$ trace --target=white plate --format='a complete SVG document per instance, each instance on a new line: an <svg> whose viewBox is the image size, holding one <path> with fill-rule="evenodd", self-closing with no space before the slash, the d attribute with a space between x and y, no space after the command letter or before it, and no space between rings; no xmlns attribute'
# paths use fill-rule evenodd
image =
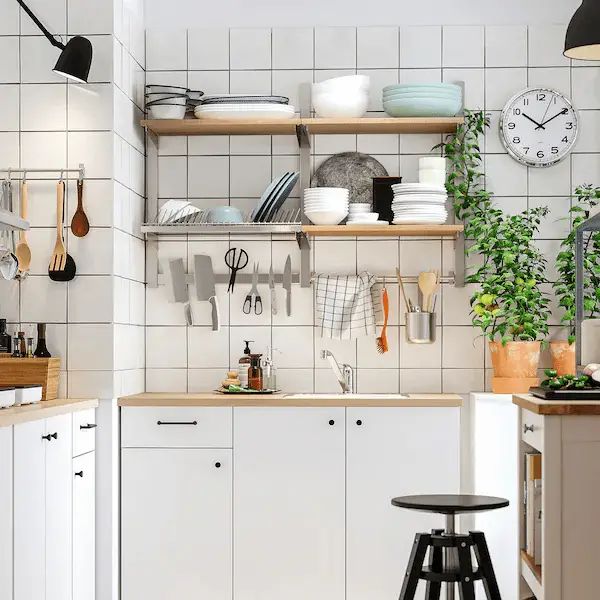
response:
<svg viewBox="0 0 600 600"><path fill-rule="evenodd" d="M195 109L195 111L202 112L219 111L238 110L252 111L261 110L276 110L280 112L294 112L294 107L290 105L275 104L266 102L267 103L253 103L247 104L231 103L227 103L211 105L198 105Z"/></svg>
<svg viewBox="0 0 600 600"><path fill-rule="evenodd" d="M364 226L364 225L381 227L382 226L389 226L389 222L385 221L366 222L354 221L349 219L346 224L349 225L359 225Z"/></svg>
<svg viewBox="0 0 600 600"><path fill-rule="evenodd" d="M446 204L445 202L408 202L410 201L402 202L398 202L394 201L391 206L394 208L421 208L432 209L445 208Z"/></svg>
<svg viewBox="0 0 600 600"><path fill-rule="evenodd" d="M249 120L254 119L258 120L267 119L279 119L283 120L293 118L295 113L293 112L289 113L274 111L266 111L225 111L203 112L196 112L195 114L196 118L204 120L233 120L237 119L241 120L245 119Z"/></svg>
<svg viewBox="0 0 600 600"><path fill-rule="evenodd" d="M423 193L447 193L445 186L441 185L437 185L425 183L402 183L398 184L394 184L391 186L394 192L399 193L407 192L410 193L414 192Z"/></svg>
<svg viewBox="0 0 600 600"><path fill-rule="evenodd" d="M410 218L402 219L394 219L393 224L397 225L408 224L430 224L441 225L446 223L446 219L421 218L414 218Z"/></svg>

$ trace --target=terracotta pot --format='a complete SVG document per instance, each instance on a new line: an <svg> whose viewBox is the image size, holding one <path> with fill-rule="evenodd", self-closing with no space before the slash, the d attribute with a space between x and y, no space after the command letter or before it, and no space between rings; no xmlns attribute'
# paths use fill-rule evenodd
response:
<svg viewBox="0 0 600 600"><path fill-rule="evenodd" d="M552 359L552 367L557 371L557 375L560 376L571 374L576 376L575 344L570 344L567 340L561 341L554 341L550 343L550 351Z"/></svg>
<svg viewBox="0 0 600 600"><path fill-rule="evenodd" d="M541 342L511 341L504 345L500 342L489 342L489 345L495 377L522 378L536 378L540 357L540 350Z"/></svg>

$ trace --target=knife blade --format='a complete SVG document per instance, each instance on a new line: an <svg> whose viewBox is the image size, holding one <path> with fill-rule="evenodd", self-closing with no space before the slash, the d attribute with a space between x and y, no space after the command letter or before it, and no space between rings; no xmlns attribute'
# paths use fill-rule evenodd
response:
<svg viewBox="0 0 600 600"><path fill-rule="evenodd" d="M197 295L198 300L210 302L212 308L211 312L212 326L212 331L220 331L220 325L219 309L215 289L215 276L211 257L207 255L194 255L194 261L195 279Z"/></svg>
<svg viewBox="0 0 600 600"><path fill-rule="evenodd" d="M275 286L275 281L272 263L269 270L268 285L270 290L270 294L271 308L272 315L277 315L277 308Z"/></svg>
<svg viewBox="0 0 600 600"><path fill-rule="evenodd" d="M291 316L291 292L292 284L291 261L291 257L292 256L288 255L285 263L283 277L283 288L287 291L286 298L286 307L287 317Z"/></svg>
<svg viewBox="0 0 600 600"><path fill-rule="evenodd" d="M184 303L184 314L187 325L192 326L192 319L191 308L189 302L189 293L186 281L186 276L183 261L180 257L179 259L173 259L169 261L169 267L174 301L177 303Z"/></svg>

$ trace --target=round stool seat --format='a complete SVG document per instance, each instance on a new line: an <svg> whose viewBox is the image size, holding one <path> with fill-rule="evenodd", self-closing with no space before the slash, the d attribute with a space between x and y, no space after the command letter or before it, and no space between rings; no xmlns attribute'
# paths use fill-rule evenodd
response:
<svg viewBox="0 0 600 600"><path fill-rule="evenodd" d="M451 515L500 509L509 505L509 501L503 498L486 496L472 495L414 495L410 496L403 496L392 499L392 505L407 509Z"/></svg>

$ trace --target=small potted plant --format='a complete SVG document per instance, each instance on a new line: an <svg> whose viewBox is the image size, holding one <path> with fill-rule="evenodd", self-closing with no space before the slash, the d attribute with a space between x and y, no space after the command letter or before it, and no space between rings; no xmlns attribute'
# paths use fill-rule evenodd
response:
<svg viewBox="0 0 600 600"><path fill-rule="evenodd" d="M576 374L576 366L574 342L575 338L574 324L575 316L575 252L576 230L590 215L591 210L600 203L600 187L585 185L576 188L575 194L576 200L568 212L572 222L572 230L562 243L556 259L556 266L559 277L553 285L559 306L562 310L561 322L569 328L569 335L567 340L551 341L550 346L553 368L559 376ZM586 319L598 318L600 314L600 232L595 232L586 237L584 249L584 314Z"/></svg>

